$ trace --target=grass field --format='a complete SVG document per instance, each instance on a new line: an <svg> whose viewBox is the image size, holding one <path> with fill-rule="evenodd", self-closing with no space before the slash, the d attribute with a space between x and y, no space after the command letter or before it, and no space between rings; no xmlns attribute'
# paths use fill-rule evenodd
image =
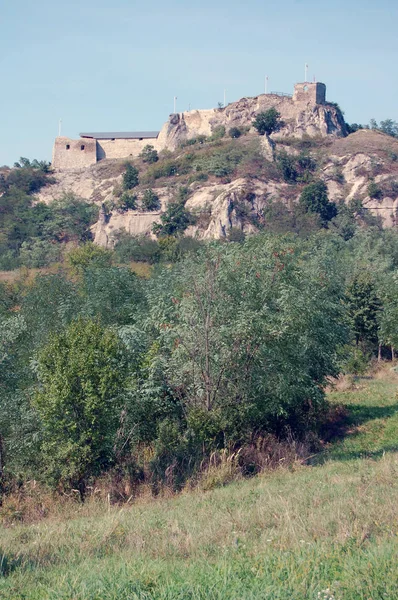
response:
<svg viewBox="0 0 398 600"><path fill-rule="evenodd" d="M56 518L44 520L37 524L2 528L0 542L0 561L1 555L0 599L149 600L248 600L253 599L286 600L393 600L398 598L398 426L397 375L386 366L372 377L359 380L353 389L341 388L330 392L330 400L347 408L344 438L330 443L322 454L312 459L313 465L282 469L207 492L190 491L173 498L138 503L129 508L104 510L93 505L90 513L69 519Z"/></svg>

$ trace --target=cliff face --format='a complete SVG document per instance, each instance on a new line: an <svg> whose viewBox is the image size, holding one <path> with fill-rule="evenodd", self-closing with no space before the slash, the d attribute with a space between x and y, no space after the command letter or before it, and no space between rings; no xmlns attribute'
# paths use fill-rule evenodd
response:
<svg viewBox="0 0 398 600"><path fill-rule="evenodd" d="M111 247L119 231L125 230L132 235L151 235L153 223L159 221L161 214L176 195L180 186L187 186L189 191L186 208L196 215L198 222L185 233L204 239L225 237L231 227L238 227L249 233L255 231L254 223L269 201L280 201L290 208L299 198L303 184L292 185L284 182L275 164L271 162L274 146L276 154L282 150L295 155L300 151L287 140L270 144L265 137L249 133L235 141L227 137L216 144L197 144L184 150L179 149L168 160L180 160L184 153L193 154L198 157L219 152L231 146L242 153L256 148L253 162L226 178L210 175L207 180L189 182L190 175L178 174L142 184L134 190L139 196L148 188L152 188L161 201L162 208L160 212L124 211L113 209L107 216L99 209L104 201L110 204L115 200L114 190L120 186L126 161L103 161L88 168L65 173L55 173L56 183L41 190L36 199L48 202L68 192L97 204L100 212L98 223L92 228L97 244ZM328 187L330 200L338 202L358 198L369 211L381 217L385 226L390 227L397 225L398 197L398 140L377 132L364 130L346 137L337 137L339 114L331 109L331 122L336 128L332 135L317 138L311 142L310 152L318 166L314 177L324 180ZM289 126L308 133L310 127L320 118L326 127L331 127L328 117L329 107L320 105L312 108L304 107L299 116ZM221 111L210 111L205 120L200 114L196 121L194 130L206 131L213 119L222 119L232 126L244 117L236 114L234 106ZM189 121L180 117L170 124L176 140L192 131ZM249 123L251 111L256 110L251 99L242 101L247 107L246 119ZM376 184L381 193L369 196L369 183ZM139 162L140 176L145 181L147 165ZM162 158L155 166L162 166ZM190 174L198 173L192 168Z"/></svg>
<svg viewBox="0 0 398 600"><path fill-rule="evenodd" d="M346 128L343 116L340 110L336 105L328 104L315 104L309 101L295 100L289 97L270 94L266 94L251 98L244 98L221 109L198 110L175 114L171 115L169 120L162 128L158 140L158 147L174 150L183 143L200 135L210 136L217 127L223 126L228 131L231 127L246 128L253 133L252 123L256 115L271 108L278 110L284 123L284 127L273 137L281 137L326 136L344 137L346 133Z"/></svg>

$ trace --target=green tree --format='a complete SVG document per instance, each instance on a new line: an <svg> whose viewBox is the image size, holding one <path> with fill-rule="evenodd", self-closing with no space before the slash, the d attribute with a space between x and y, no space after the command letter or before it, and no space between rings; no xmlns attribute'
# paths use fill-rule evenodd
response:
<svg viewBox="0 0 398 600"><path fill-rule="evenodd" d="M193 221L192 215L186 210L183 204L174 202L169 204L164 214L161 215L161 224L155 223L153 226L153 232L159 236L177 236L185 231Z"/></svg>
<svg viewBox="0 0 398 600"><path fill-rule="evenodd" d="M150 212L153 211L157 211L161 208L159 197L154 193L152 189L146 189L141 200L141 204L142 210Z"/></svg>
<svg viewBox="0 0 398 600"><path fill-rule="evenodd" d="M258 113L252 124L257 131L261 135L269 135L280 130L283 126L283 123L280 118L280 114L275 108L271 108L266 111Z"/></svg>
<svg viewBox="0 0 398 600"><path fill-rule="evenodd" d="M125 172L123 175L122 181L123 189L127 191L136 187L139 185L139 173L138 169L131 164L127 163Z"/></svg>
<svg viewBox="0 0 398 600"><path fill-rule="evenodd" d="M67 261L69 265L76 274L80 274L90 267L99 267L101 268L111 266L113 255L112 251L101 247L91 242L87 242L87 243L71 250L67 255Z"/></svg>
<svg viewBox="0 0 398 600"><path fill-rule="evenodd" d="M300 198L300 204L306 211L319 214L320 217L324 226L333 218L337 215L337 209L335 204L329 201L328 197L327 186L323 181L317 181L306 186L302 192Z"/></svg>
<svg viewBox="0 0 398 600"><path fill-rule="evenodd" d="M372 347L376 346L378 341L378 318L381 307L381 302L378 294L376 290L376 284L372 276L364 271L354 276L347 287L346 296L346 305L348 310L348 314L357 345L361 342Z"/></svg>
<svg viewBox="0 0 398 600"><path fill-rule="evenodd" d="M143 161L145 163L151 164L156 163L159 159L158 153L155 148L151 145L146 145L139 156Z"/></svg>
<svg viewBox="0 0 398 600"><path fill-rule="evenodd" d="M117 204L117 208L118 208L123 211L132 210L136 210L137 208L137 195L126 192L125 192L123 193L122 193Z"/></svg>
<svg viewBox="0 0 398 600"><path fill-rule="evenodd" d="M113 460L113 447L119 422L121 406L120 393L125 382L127 359L126 350L114 332L104 329L98 322L79 319L69 325L63 333L52 336L48 343L38 355L37 370L40 388L34 400L44 428L44 437L42 448L48 477L56 484L60 483L77 487L83 501L87 480L90 476L97 474L109 467Z"/></svg>

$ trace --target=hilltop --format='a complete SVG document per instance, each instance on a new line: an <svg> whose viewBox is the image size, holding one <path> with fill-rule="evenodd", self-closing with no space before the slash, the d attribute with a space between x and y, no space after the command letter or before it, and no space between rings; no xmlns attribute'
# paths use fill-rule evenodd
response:
<svg viewBox="0 0 398 600"><path fill-rule="evenodd" d="M139 197L149 188L160 198L161 211L118 210L115 200L120 188L126 163L125 159L104 160L84 169L54 173L55 182L41 189L36 198L48 203L68 192L97 205L99 209L105 204L107 211L101 213L98 223L93 229L96 242L104 246L112 246L118 231L125 230L132 235L151 234L153 223L159 222L160 216L176 197L180 188L186 189L186 208L196 216L196 224L188 229L186 234L205 239L225 237L231 228L237 228L249 233L256 231L266 209L273 203L282 203L289 210L297 202L306 183L320 179L326 183L330 200L337 203L349 203L352 199L360 200L364 210L381 217L385 227L395 226L395 216L398 204L398 140L377 131L363 129L345 137L316 137L292 138L274 134L268 139L252 132L247 132L232 140L223 129L212 137L195 139L174 151L160 152L158 162L150 166L138 158L133 161L139 170L139 184L133 191ZM297 169L294 177L290 176L289 169Z"/></svg>

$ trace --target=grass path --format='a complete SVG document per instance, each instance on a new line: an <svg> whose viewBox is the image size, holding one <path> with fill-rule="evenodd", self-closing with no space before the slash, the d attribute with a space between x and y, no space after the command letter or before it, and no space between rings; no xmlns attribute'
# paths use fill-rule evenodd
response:
<svg viewBox="0 0 398 600"><path fill-rule="evenodd" d="M381 376L359 382L354 390L335 390L330 395L331 401L345 404L348 411L347 434L344 439L331 444L316 465L274 472L205 493L198 491L182 494L176 498L141 504L104 515L94 511L92 516L70 520L46 520L37 525L2 529L0 541L3 576L0 580L0 599L135 600L248 600L252 599L287 600L394 600L398 598L398 448L397 375L385 368Z"/></svg>

